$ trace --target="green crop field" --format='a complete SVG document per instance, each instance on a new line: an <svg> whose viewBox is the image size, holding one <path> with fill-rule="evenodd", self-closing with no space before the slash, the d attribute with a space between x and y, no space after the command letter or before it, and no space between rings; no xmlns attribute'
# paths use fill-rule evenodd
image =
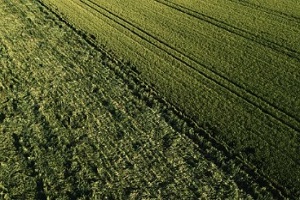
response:
<svg viewBox="0 0 300 200"><path fill-rule="evenodd" d="M300 195L300 2L295 0L278 1L272 0L201 0L46 0L0 0L0 199L287 199L298 199Z"/></svg>

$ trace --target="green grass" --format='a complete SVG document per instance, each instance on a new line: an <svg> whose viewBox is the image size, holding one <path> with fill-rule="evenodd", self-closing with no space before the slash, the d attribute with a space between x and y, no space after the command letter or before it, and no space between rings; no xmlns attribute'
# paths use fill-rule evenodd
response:
<svg viewBox="0 0 300 200"><path fill-rule="evenodd" d="M212 130L213 137L222 142L232 151L251 165L274 184L292 194L298 194L300 182L296 177L300 177L299 164L299 133L300 127L299 76L299 41L300 29L297 14L298 3L294 1L289 1L287 6L280 8L270 1L260 3L232 1L196 2L178 1L100 1L96 0L70 1L59 2L54 0L43 0L46 4L57 9L57 13L63 13L63 17L75 26L94 35L99 43L105 44L120 57L133 62L144 80L155 88L161 95L187 115L192 117L200 126L208 130ZM77 14L72 14L75 9Z"/></svg>
<svg viewBox="0 0 300 200"><path fill-rule="evenodd" d="M288 14L290 12L299 14L300 6L296 1L285 1L285 6L279 5L283 2L272 2L272 0L267 3L267 1L246 1L238 1L234 0L228 1L221 0L211 1L203 1L199 2L195 1L172 0L164 1L159 1L180 10L200 16L209 18L218 22L220 26L235 28L235 31L242 35L249 34L248 38L252 34L257 37L252 37L251 39L255 41L261 40L259 41L265 40L269 41L269 45L274 45L274 43L279 45L277 50L281 50L278 48L284 48L298 51L299 56L299 32L300 24L298 19ZM267 42L265 46L268 46Z"/></svg>
<svg viewBox="0 0 300 200"><path fill-rule="evenodd" d="M45 0L40 1L57 14L59 18L41 4L28 0L18 1L3 1L0 11L0 123L0 191L0 198L75 199L102 198L125 199L129 198L169 198L182 199L193 198L266 199L282 197L295 197L299 195L299 112L299 45L299 21L297 17L297 4L290 1L289 6L279 8L268 1L253 2L227 1L190 1L151 1Z"/></svg>
<svg viewBox="0 0 300 200"><path fill-rule="evenodd" d="M0 131L0 199L148 199L152 198L161 199L171 198L176 199L201 198L207 199L226 198L236 199L269 198L278 195L276 191L272 191L268 185L256 183L255 180L262 179L259 175L249 175L247 168L242 162L216 147L203 131L176 114L174 108L164 101L133 71L134 66L120 62L117 57L113 57L106 51L99 51L96 46L87 42L84 35L80 35L37 2L28 0L4 1L0 8Z"/></svg>

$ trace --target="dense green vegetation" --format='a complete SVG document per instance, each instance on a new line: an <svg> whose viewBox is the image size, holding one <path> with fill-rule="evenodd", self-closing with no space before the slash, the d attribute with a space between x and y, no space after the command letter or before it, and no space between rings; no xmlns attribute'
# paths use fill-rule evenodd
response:
<svg viewBox="0 0 300 200"><path fill-rule="evenodd" d="M1 0L0 17L0 199L7 199L105 199L173 198L178 199L198 198L207 199L267 199L299 196L300 186L299 149L300 119L300 36L299 3L290 0L280 7L271 0L250 1L226 0L205 1L163 0L122 0L48 0L34 1Z"/></svg>
<svg viewBox="0 0 300 200"><path fill-rule="evenodd" d="M78 0L70 1L42 0L49 6L75 26L92 34L99 43L105 44L119 56L132 61L144 80L151 85L170 102L185 114L192 117L197 124L207 130L212 130L213 137L257 170L278 188L285 188L288 193L294 194L299 192L300 179L299 157L300 103L300 72L299 68L300 52L300 36L299 3L295 1L284 2L286 6L279 7L274 1L226 1L222 0L210 1L187 1L175 0L135 1L131 0L123 1ZM75 16L73 10L77 11Z"/></svg>
<svg viewBox="0 0 300 200"><path fill-rule="evenodd" d="M143 82L130 63L124 63L111 54L88 42L87 38L93 38L71 28L36 1L1 1L0 14L0 75L0 199L128 199L153 198L158 199L215 198L269 198L280 194L266 183L261 184L255 180L265 180L257 174L249 175L247 167L240 160L233 158L214 144L208 133L204 132L186 118L180 116L172 106L158 96L156 92Z"/></svg>

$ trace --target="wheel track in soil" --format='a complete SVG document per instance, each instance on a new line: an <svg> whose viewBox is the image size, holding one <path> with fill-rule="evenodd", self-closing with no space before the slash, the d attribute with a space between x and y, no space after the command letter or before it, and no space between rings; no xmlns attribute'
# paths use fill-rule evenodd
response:
<svg viewBox="0 0 300 200"><path fill-rule="evenodd" d="M268 14L277 16L287 20L295 22L299 24L300 24L300 17L295 16L291 14L288 14L283 12L277 11L279 10L270 9L266 7L258 5L257 4L245 1L237 0L228 0L230 1L244 6L247 7L253 8L259 10Z"/></svg>
<svg viewBox="0 0 300 200"><path fill-rule="evenodd" d="M43 119L44 119L46 118L42 116ZM41 115L37 115L39 116ZM45 120L41 120L43 121ZM38 118L39 118L40 117L38 117Z"/></svg>
<svg viewBox="0 0 300 200"><path fill-rule="evenodd" d="M49 129L49 122L46 120L45 116L41 113L37 112L37 109L35 113L37 119L42 119L40 120L44 122L42 123L45 123L48 127L48 129L46 126L45 131ZM21 11L23 10L21 9L17 10L20 12L25 16L26 16L26 13ZM101 102L103 101L107 101L107 98L105 97L100 98L102 99ZM113 101L109 96L108 100L109 99L108 101L113 102ZM142 129L138 129L141 131L142 131ZM35 95L31 95L32 97ZM71 61L70 58L69 61ZM109 109L108 112L110 112ZM64 57L66 57L65 55Z"/></svg>
<svg viewBox="0 0 300 200"><path fill-rule="evenodd" d="M100 12L101 15L103 15L116 23L120 25L139 37L151 44L155 46L166 53L171 56L178 61L179 61L198 72L206 78L207 78L217 84L227 89L234 94L239 97L245 100L252 105L253 105L259 108L263 111L267 111L264 113L271 115L271 116L284 124L285 124L279 117L279 120L271 113L269 111L265 109L261 106L257 106L250 101L241 95L229 88L225 85L211 78L188 63L182 59L171 53L162 48L153 42L149 41L148 39L141 35L133 31L129 28L109 16L106 15ZM297 160L297 158L293 158L295 156L291 155L290 155L292 158L291 160L295 163L299 164L300 162L300 161ZM272 146L273 149L277 149L276 145L274 144L270 144L270 142L267 143L271 146ZM264 141L267 141L255 133L252 133L259 137ZM285 153L281 151L281 153L285 155L288 154L289 154L289 152L285 152ZM170 46L162 41L162 44L164 44L168 47ZM95 10L96 9L92 7L86 4L84 4L91 8ZM171 47L169 48L173 49L175 52L176 50ZM151 34L150 36L149 34L148 36L152 38ZM160 40L157 40L157 41L161 43ZM138 26L137 29L140 29ZM84 3L83 1L80 2ZM99 12L98 10L95 11ZM127 23L126 19L125 22ZM140 31L144 32L143 30ZM198 64L199 66L199 63L195 63ZM296 130L297 132L297 129L293 129ZM96 6L98 5L96 4L95 4ZM198 61L193 61L196 62Z"/></svg>
<svg viewBox="0 0 300 200"><path fill-rule="evenodd" d="M37 119L41 119L40 121L44 122L42 123L48 124L47 126L49 126L49 123L46 119L44 115L42 113L36 112L36 114L35 114ZM39 193L38 192L37 196L40 200L40 198L45 199L47 198L43 198L40 196L43 196ZM42 186L43 185L39 184L39 187L37 188L41 188ZM23 13L25 17L26 15L27 14L23 12L22 15ZM21 9L17 10L21 12L22 11ZM49 127L47 128L46 126L45 130L46 131ZM32 97L35 95L31 95ZM111 97L110 100L112 101ZM15 6L14 8L16 8ZM16 137L18 137L17 135ZM40 181L38 182L40 183ZM44 195L44 192L43 193Z"/></svg>
<svg viewBox="0 0 300 200"><path fill-rule="evenodd" d="M187 28L191 28L189 29L204 37L210 38L210 39L214 40L216 44L224 41L221 40L223 39L218 39L213 36L209 35L210 34L205 34L202 32L192 27L184 27ZM158 15L160 14L162 18L163 17L164 17L171 21L175 22L173 23L178 23L184 26L185 24L181 22L179 22L174 19L170 17L167 17L160 13L153 11L152 12ZM267 65L271 66L268 62L263 60L264 59L259 58L254 55L247 55L249 56L253 59L255 59ZM231 46L232 49L239 50L239 48L237 47ZM194 57L194 59L197 59L197 57ZM297 67L294 65L293 63L293 67ZM220 29L220 27L218 27L216 28ZM276 54L279 52L275 52ZM208 22L203 21L206 23Z"/></svg>
<svg viewBox="0 0 300 200"><path fill-rule="evenodd" d="M156 2L164 5L168 7L176 10L190 16L195 18L201 21L203 21L219 28L227 31L238 36L246 39L268 48L272 50L285 55L289 57L298 61L300 61L300 52L294 49L284 46L259 35L253 33L244 29L239 28L229 24L225 22L210 16L191 9L183 6L179 4L164 0L153 0Z"/></svg>
<svg viewBox="0 0 300 200"><path fill-rule="evenodd" d="M43 115L39 115L42 113L36 115L38 116L36 117L40 118L42 116L42 121L45 121L43 119L46 117L43 117Z"/></svg>
<svg viewBox="0 0 300 200"><path fill-rule="evenodd" d="M242 163L243 167L242 167L245 173L251 175L260 185L265 186L270 189L274 195L280 198L283 198L283 196L291 196L290 191L287 191L285 187L281 186L257 172L257 169L247 163L242 159L232 154L228 147L217 139L212 136L206 131L197 125L197 123L192 119L177 109L177 107L169 102L166 101L160 97L158 97L159 102L165 105L168 105L173 112L180 116L193 127L195 127L201 134L199 135L204 135L206 139L212 143L218 150L222 152L226 155L228 160L234 160L235 162ZM87 42L98 50L104 53L110 59L115 63L119 64L124 62L118 60L112 55L108 53L102 48L96 45L93 40L80 30L77 29L71 24L64 19L58 14L46 5L40 0L38 2L44 7L52 12L58 19L64 23L78 34L84 37ZM197 134L191 135L187 133L187 137L191 139L197 146L201 147L199 150L204 147L203 146L197 137ZM133 73L133 80L138 84L145 83L136 77L136 73L129 68L130 77L131 77ZM215 158L213 158L209 155L203 150L202 152L208 160L211 160L219 166L221 165L219 161L218 163ZM159 94L154 88L150 86L150 87L154 94L159 96ZM122 77L126 79L128 77Z"/></svg>
<svg viewBox="0 0 300 200"><path fill-rule="evenodd" d="M268 144L274 149L276 149L276 146L269 143ZM63 53L59 52L57 51L59 50L55 50L56 52L64 56L65 57ZM261 140L266 141L260 136L259 136ZM293 161L297 163L297 160L293 159ZM285 154L286 152L285 153L281 151L282 154L285 155L287 154ZM24 12L23 15L25 14L26 15ZM71 60L69 59L68 59L69 61ZM255 132L254 134L256 135ZM21 11L20 9L19 11ZM172 106L174 106L173 104Z"/></svg>
<svg viewBox="0 0 300 200"><path fill-rule="evenodd" d="M203 14L185 7L168 1L162 0L153 0L173 9L205 22L211 24L216 27L227 31L238 36L246 39L273 50L277 52L300 61L300 53L293 49L288 48L276 43L258 35L256 35L250 32L231 25L227 23L214 18ZM282 108L280 108L276 105L251 91L237 83L232 81L224 76L215 71L212 71L216 74L224 78L245 91L259 99L265 102L272 107L281 112L289 116L295 120L300 124L300 120L293 114L289 112ZM297 131L300 132L298 127Z"/></svg>
<svg viewBox="0 0 300 200"><path fill-rule="evenodd" d="M184 64L195 71L216 84L224 88L236 96L244 100L250 104L258 108L265 113L278 121L283 124L284 124L297 132L300 132L300 120L288 113L279 108L275 105L265 100L246 88L235 82L234 82L218 72L203 64L171 46L157 37L150 34L144 30L136 26L132 23L121 17L115 14L103 7L92 1L87 1L95 6L103 10L113 16L113 17L110 16L94 8L83 0L79 0L84 4L94 10L98 12L102 15L118 24L142 39L154 46L163 51L176 60ZM214 75L210 75L201 71L195 66L201 67L213 74ZM132 27L137 30L133 30L112 17L119 19L124 22L128 25ZM151 41L145 37L150 37L152 41ZM292 124L291 121L297 125ZM216 78L212 76L215 75ZM251 99L254 98L255 100Z"/></svg>

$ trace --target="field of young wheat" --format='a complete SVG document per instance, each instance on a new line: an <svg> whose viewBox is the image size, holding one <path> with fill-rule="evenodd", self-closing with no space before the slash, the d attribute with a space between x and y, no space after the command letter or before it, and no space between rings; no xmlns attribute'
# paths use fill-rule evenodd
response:
<svg viewBox="0 0 300 200"><path fill-rule="evenodd" d="M249 1L227 0L202 1L166 0L105 0L37 0L0 0L0 199L189 199L193 198L208 199L250 199L297 198L300 194L300 35L300 3L291 0L280 3L270 0Z"/></svg>

